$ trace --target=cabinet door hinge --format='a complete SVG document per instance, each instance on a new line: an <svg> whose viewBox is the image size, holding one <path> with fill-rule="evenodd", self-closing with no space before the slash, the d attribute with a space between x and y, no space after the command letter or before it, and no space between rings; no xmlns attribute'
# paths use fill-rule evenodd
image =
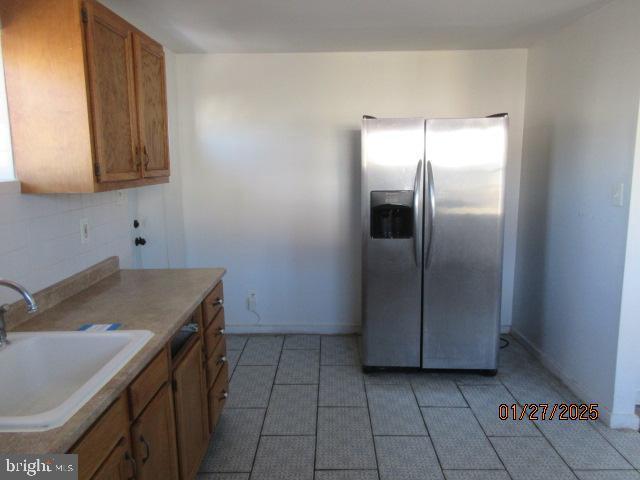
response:
<svg viewBox="0 0 640 480"><path fill-rule="evenodd" d="M100 167L100 166L97 162L95 163L94 164L94 171L96 178L99 178L101 174Z"/></svg>
<svg viewBox="0 0 640 480"><path fill-rule="evenodd" d="M88 13L86 7L83 7L81 10L81 16L83 23L88 23Z"/></svg>

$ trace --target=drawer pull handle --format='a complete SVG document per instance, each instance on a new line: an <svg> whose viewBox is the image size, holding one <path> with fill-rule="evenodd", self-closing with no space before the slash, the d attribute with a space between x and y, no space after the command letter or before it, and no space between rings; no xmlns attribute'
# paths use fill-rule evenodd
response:
<svg viewBox="0 0 640 480"><path fill-rule="evenodd" d="M219 328L218 332L219 334L223 334L225 333L225 329L223 328Z"/></svg>
<svg viewBox="0 0 640 480"><path fill-rule="evenodd" d="M212 303L213 306L222 306L224 302L222 298L219 298L213 302Z"/></svg>
<svg viewBox="0 0 640 480"><path fill-rule="evenodd" d="M223 355L223 356L220 357L218 363L223 364L227 362L227 357Z"/></svg>
<svg viewBox="0 0 640 480"><path fill-rule="evenodd" d="M221 396L220 399L220 400L224 400L228 398L228 392L224 391Z"/></svg>
<svg viewBox="0 0 640 480"><path fill-rule="evenodd" d="M150 448L148 443L145 439L143 435L140 435L140 440L143 444L145 447L145 456L142 460L142 462L144 465L149 458L150 456Z"/></svg>

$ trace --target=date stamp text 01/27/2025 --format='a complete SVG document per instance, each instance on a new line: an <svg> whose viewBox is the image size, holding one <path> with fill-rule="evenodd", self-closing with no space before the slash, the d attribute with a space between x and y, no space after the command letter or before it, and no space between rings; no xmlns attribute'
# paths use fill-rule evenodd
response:
<svg viewBox="0 0 640 480"><path fill-rule="evenodd" d="M541 403L533 404L516 404L500 404L498 410L498 415L501 420L523 420L527 419L532 421L543 420L559 420L572 421L576 420L587 421L596 421L599 417L598 404L587 404L567 403L553 404Z"/></svg>

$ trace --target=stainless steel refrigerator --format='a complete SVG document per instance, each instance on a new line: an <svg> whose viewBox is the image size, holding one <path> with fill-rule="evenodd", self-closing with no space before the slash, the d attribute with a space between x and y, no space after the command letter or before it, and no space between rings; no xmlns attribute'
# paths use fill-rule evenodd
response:
<svg viewBox="0 0 640 480"><path fill-rule="evenodd" d="M472 369L496 373L499 347L504 201L504 172L506 160L508 116L501 114L485 118L455 119L380 119L364 117L362 127L363 314L362 352L364 368L383 367L419 367L429 369Z"/></svg>

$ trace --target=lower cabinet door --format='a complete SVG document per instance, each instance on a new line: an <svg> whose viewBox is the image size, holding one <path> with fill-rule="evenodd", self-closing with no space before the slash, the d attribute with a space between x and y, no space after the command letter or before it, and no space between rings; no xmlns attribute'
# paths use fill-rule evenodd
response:
<svg viewBox="0 0 640 480"><path fill-rule="evenodd" d="M213 432L220 417L228 396L228 365L226 362L219 372L217 378L214 383L209 392L209 420L210 424L209 426L210 432Z"/></svg>
<svg viewBox="0 0 640 480"><path fill-rule="evenodd" d="M174 415L172 397L169 386L165 385L158 392L132 426L132 442L137 468L136 480L151 480L160 479L175 480L179 479Z"/></svg>
<svg viewBox="0 0 640 480"><path fill-rule="evenodd" d="M203 349L201 339L193 344L174 369L174 399L177 435L180 472L180 479L189 480L195 478L209 441L208 415L206 393L206 378L203 363Z"/></svg>
<svg viewBox="0 0 640 480"><path fill-rule="evenodd" d="M130 480L135 478L135 468L128 441L126 438L122 438L114 448L107 458L92 478L92 480Z"/></svg>

